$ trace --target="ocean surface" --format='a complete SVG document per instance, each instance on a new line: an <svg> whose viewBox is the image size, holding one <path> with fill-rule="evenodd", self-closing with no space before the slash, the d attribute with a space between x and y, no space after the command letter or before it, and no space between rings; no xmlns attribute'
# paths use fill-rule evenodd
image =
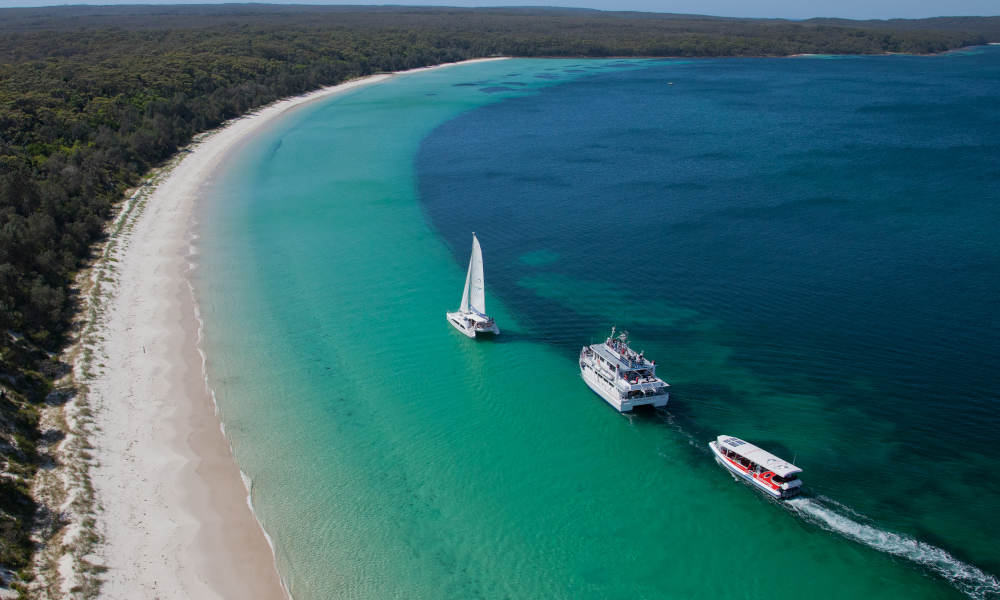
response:
<svg viewBox="0 0 1000 600"><path fill-rule="evenodd" d="M408 74L300 108L253 139L211 181L199 217L194 284L204 320L208 375L227 435L251 488L252 507L274 543L279 572L296 600L359 598L1000 598L1000 477L991 465L1000 444L1000 323L1000 48L986 47L942 56L678 60L504 60ZM582 383L576 360L581 345L604 340L612 326L627 330L673 388L667 409L621 416ZM803 467L804 496L780 505L742 484L715 464L705 444L721 432L742 437ZM469 340L447 324L443 314L459 305L473 230L483 243L488 308L503 332L494 340Z"/></svg>

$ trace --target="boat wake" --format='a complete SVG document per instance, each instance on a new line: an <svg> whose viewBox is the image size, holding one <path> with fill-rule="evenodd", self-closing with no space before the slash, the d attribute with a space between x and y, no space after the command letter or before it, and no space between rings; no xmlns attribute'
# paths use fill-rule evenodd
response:
<svg viewBox="0 0 1000 600"><path fill-rule="evenodd" d="M883 530L866 523L863 516L836 502L820 496L795 498L785 501L783 505L804 519L828 531L839 534L877 550L911 561L928 569L945 578L964 594L977 600L1000 600L1000 580L972 565L962 562L943 549L905 535Z"/></svg>
<svg viewBox="0 0 1000 600"><path fill-rule="evenodd" d="M872 520L836 500L820 495L806 495L780 501L769 499L772 503L787 509L798 517L823 529L874 549L912 562L944 578L962 593L975 600L1000 600L1000 581L997 577L958 559L943 549L906 535L884 530L872 524ZM657 411L664 423L683 437L688 444L700 452L710 454L700 440L689 432L668 410ZM749 483L729 472L735 481L748 485Z"/></svg>

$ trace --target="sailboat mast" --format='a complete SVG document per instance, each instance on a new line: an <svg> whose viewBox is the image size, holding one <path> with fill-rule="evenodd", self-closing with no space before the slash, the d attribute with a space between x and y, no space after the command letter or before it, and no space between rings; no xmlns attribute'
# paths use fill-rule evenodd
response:
<svg viewBox="0 0 1000 600"><path fill-rule="evenodd" d="M470 281L472 270L472 261L470 257L470 262L467 271L467 275L464 286L463 293L459 309L459 312L465 313L469 311L469 301Z"/></svg>
<svg viewBox="0 0 1000 600"><path fill-rule="evenodd" d="M469 303L471 310L480 314L486 315L485 302L485 286L482 253L478 239L473 231L473 242L472 255L470 261L470 272Z"/></svg>

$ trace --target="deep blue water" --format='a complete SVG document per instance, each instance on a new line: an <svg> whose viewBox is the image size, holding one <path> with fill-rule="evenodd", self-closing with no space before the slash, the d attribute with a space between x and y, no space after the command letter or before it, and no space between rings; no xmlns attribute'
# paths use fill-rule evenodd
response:
<svg viewBox="0 0 1000 600"><path fill-rule="evenodd" d="M237 461L250 482L254 511L274 542L278 570L296 600L339 598L801 598L1000 598L997 495L991 448L997 443L997 325L993 316L1000 279L1000 247L995 234L1000 196L1000 47L947 56L672 61L531 59L483 62L400 75L298 108L247 141L205 189L193 283L203 319L208 378ZM585 387L575 362L580 345L605 337L611 325L627 329L674 388L668 409L623 418ZM778 504L735 482L710 457L705 444L721 432L741 436L803 466L806 497ZM444 321L459 302L473 229L484 245L487 307L504 332L492 341L469 341Z"/></svg>
<svg viewBox="0 0 1000 600"><path fill-rule="evenodd" d="M738 435L798 462L811 497L877 532L895 532L939 548L991 574L1000 573L999 484L994 457L1000 432L1000 323L1000 47L942 56L663 61L639 70L610 70L475 109L441 125L422 143L416 162L420 199L426 216L462 267L468 259L469 230L475 230L483 243L488 291L526 326L511 336L548 345L571 361L582 344L601 338L612 325L629 329L674 388L665 420L646 423L668 436L690 437L689 461L710 461L703 444L720 433Z"/></svg>

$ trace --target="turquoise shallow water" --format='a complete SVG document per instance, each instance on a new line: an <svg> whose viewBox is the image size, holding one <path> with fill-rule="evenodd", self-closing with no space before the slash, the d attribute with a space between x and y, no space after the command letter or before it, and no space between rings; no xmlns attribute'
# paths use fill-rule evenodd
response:
<svg viewBox="0 0 1000 600"><path fill-rule="evenodd" d="M997 196L995 95L1000 52L958 57L780 61L610 61L516 60L466 65L400 77L303 108L252 140L212 184L202 219L196 287L205 320L209 375L238 460L252 482L255 510L275 542L279 568L295 598L604 598L799 597L996 597L994 490L980 446L995 439L995 338L988 297L999 286L993 228ZM668 411L621 417L583 386L575 362L579 345L601 337L612 323L629 328L675 387ZM736 484L711 461L703 444L720 432L737 434L792 456L805 468L810 497L783 508ZM458 305L472 228L484 243L488 307L505 332L493 342L471 342L446 324L443 313ZM951 486L928 474L927 461L954 476ZM929 269L941 286L907 274ZM971 445L951 447L964 431Z"/></svg>

